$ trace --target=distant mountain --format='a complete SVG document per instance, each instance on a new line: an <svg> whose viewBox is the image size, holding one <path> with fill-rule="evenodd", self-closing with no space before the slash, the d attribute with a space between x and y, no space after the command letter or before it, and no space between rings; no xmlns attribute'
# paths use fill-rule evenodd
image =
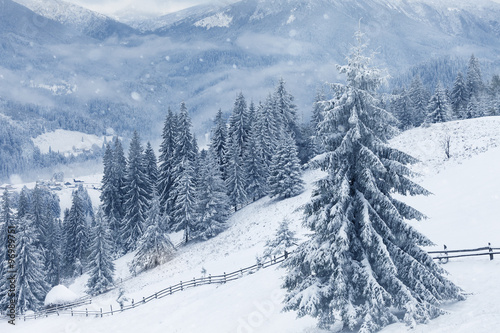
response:
<svg viewBox="0 0 500 333"><path fill-rule="evenodd" d="M106 16L67 2L59 0L15 0L20 4L30 9L41 16L59 22L64 25L84 34L84 35L101 40L114 36L119 37L125 37L138 32L129 26L112 19Z"/></svg>
<svg viewBox="0 0 500 333"><path fill-rule="evenodd" d="M152 20L130 22L133 28L100 15L61 1L20 0L33 11L9 0L0 0L0 112L22 125L33 135L58 128L101 135L111 128L122 137L137 129L148 139L159 138L162 120L169 106L176 110L181 100L186 102L202 145L216 111L220 108L227 113L231 110L236 96L241 90L249 101L262 101L282 76L285 80L289 91L295 96L300 116L307 120L316 90L326 83L344 79L338 75L335 65L343 63L353 41L353 34L360 26L370 40L369 48L378 51L373 60L401 83L410 81L417 67L438 75L447 86L473 52L485 64L483 74L485 78L500 72L500 4L487 0L469 2L462 0L356 0L244 0L225 6L199 6ZM425 79L432 89L435 81Z"/></svg>

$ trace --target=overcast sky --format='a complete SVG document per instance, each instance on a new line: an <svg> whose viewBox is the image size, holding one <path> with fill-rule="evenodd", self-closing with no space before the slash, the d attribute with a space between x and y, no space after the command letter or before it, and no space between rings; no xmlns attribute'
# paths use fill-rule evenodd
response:
<svg viewBox="0 0 500 333"><path fill-rule="evenodd" d="M159 16L200 4L226 4L238 1L236 0L65 0L67 1L104 14L112 16L120 16L127 12L134 12L137 14L142 14L155 16Z"/></svg>

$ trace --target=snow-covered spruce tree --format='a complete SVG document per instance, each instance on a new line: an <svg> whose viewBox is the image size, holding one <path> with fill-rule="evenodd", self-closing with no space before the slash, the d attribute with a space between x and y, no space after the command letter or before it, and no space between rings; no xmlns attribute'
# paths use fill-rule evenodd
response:
<svg viewBox="0 0 500 333"><path fill-rule="evenodd" d="M275 256L283 255L288 248L288 250L292 247L298 245L298 238L295 237L295 232L291 231L289 227L290 221L286 218L282 220L276 232L274 238L266 242L265 248L263 256L267 258L271 258Z"/></svg>
<svg viewBox="0 0 500 333"><path fill-rule="evenodd" d="M125 251L133 251L137 246L139 240L144 232L146 213L149 208L149 203L151 199L152 186L146 173L142 147L138 133L134 130L134 134L130 144L127 165L125 185L126 192L124 205L125 215L122 221L121 232L121 238Z"/></svg>
<svg viewBox="0 0 500 333"><path fill-rule="evenodd" d="M237 145L237 150L242 158L245 155L247 147L248 138L251 126L251 120L249 116L249 112L247 106L244 96L241 92L235 101L232 113L229 120L228 137L228 145L230 148L233 143Z"/></svg>
<svg viewBox="0 0 500 333"><path fill-rule="evenodd" d="M278 142L281 124L279 121L281 119L278 115L274 106L274 100L271 95L268 95L264 104L259 104L257 109L256 124L255 124L260 140L260 146L262 150L262 155L268 169L271 162L272 157L275 153Z"/></svg>
<svg viewBox="0 0 500 333"><path fill-rule="evenodd" d="M301 176L300 162L297 156L297 151L295 142L289 132L283 132L280 140L274 156L273 156L269 170L268 185L270 197L287 198L297 195L303 190L303 183Z"/></svg>
<svg viewBox="0 0 500 333"><path fill-rule="evenodd" d="M85 263L87 258L89 241L89 232L83 204L80 196L73 192L72 197L72 204L71 208L65 217L64 224L65 237L64 262L64 267L66 275L70 277L75 276L80 276L83 272L83 268L80 266Z"/></svg>
<svg viewBox="0 0 500 333"><path fill-rule="evenodd" d="M125 196L126 192L125 187L126 175L127 163L121 141L118 137L115 137L113 144L113 172L114 188L116 199L114 202L113 213L114 218L119 224L123 218L125 214L123 205L125 200Z"/></svg>
<svg viewBox="0 0 500 333"><path fill-rule="evenodd" d="M52 287L60 284L61 274L62 244L62 237L60 225L59 220L52 216L50 216L48 221L47 230L47 237L43 253L45 261L46 279L47 283Z"/></svg>
<svg viewBox="0 0 500 333"><path fill-rule="evenodd" d="M226 185L228 193L230 203L234 208L236 212L239 206L244 204L248 201L246 188L247 182L247 177L243 159L240 153L240 148L236 141L233 141L229 148L228 155L227 174Z"/></svg>
<svg viewBox="0 0 500 333"><path fill-rule="evenodd" d="M227 161L226 157L227 151L227 127L226 123L223 118L221 109L219 109L215 119L215 126L212 131L212 134L210 146L213 151L216 155L216 160L220 171L221 171L223 179L226 179L226 169Z"/></svg>
<svg viewBox="0 0 500 333"><path fill-rule="evenodd" d="M180 166L182 170L180 177L176 178L175 193L176 198L172 214L173 223L169 223L171 231L184 231L184 241L187 243L191 238L191 232L195 227L197 219L197 208L196 204L197 200L196 195L195 177L193 163L187 158L182 160Z"/></svg>
<svg viewBox="0 0 500 333"><path fill-rule="evenodd" d="M412 128L416 122L415 118L415 111L411 104L412 104L407 91L403 88L402 90L393 95L391 103L391 109L392 113L396 116L399 121L399 126L402 130L406 130Z"/></svg>
<svg viewBox="0 0 500 333"><path fill-rule="evenodd" d="M440 82L438 82L434 94L431 98L429 102L427 116L424 122L425 125L428 125L432 123L437 123L451 121L452 119L452 111L445 92L442 87Z"/></svg>
<svg viewBox="0 0 500 333"><path fill-rule="evenodd" d="M206 240L215 236L226 229L226 223L229 217L230 208L226 185L224 181L216 159L215 153L211 148L207 153L200 170L200 180L197 186L198 221L192 236L193 239L197 239Z"/></svg>
<svg viewBox="0 0 500 333"><path fill-rule="evenodd" d="M247 183L246 190L248 198L254 201L261 198L267 194L267 184L266 182L268 174L268 167L264 159L261 143L261 138L259 135L258 123L255 119L252 123L249 134L245 156L243 156L243 163L246 169L246 177Z"/></svg>
<svg viewBox="0 0 500 333"><path fill-rule="evenodd" d="M86 285L88 294L99 294L108 290L114 286L113 277L115 267L112 258L113 245L108 222L102 208L100 206L95 217L95 224L91 231L91 237L92 241L90 247L87 265L90 277Z"/></svg>
<svg viewBox="0 0 500 333"><path fill-rule="evenodd" d="M175 152L177 136L177 117L169 107L164 124L162 135L162 142L160 146L159 167L157 190L159 196L162 213L170 214L171 210L169 204L172 198L172 188L174 180L173 177L173 170L175 166Z"/></svg>
<svg viewBox="0 0 500 333"><path fill-rule="evenodd" d="M155 196L152 200L151 206L148 212L146 222L147 228L139 243L138 249L130 265L130 271L135 272L153 268L166 262L171 259L175 250L174 246L169 237L162 228L167 223L162 219L168 219L168 216L161 214L159 198Z"/></svg>
<svg viewBox="0 0 500 333"><path fill-rule="evenodd" d="M43 304L44 299L49 289L49 285L45 281L46 276L44 272L43 257L40 249L35 246L34 242L36 238L36 233L34 225L29 216L25 216L21 220L17 221L18 231L17 229L16 251L17 273L16 289L17 297L16 309L22 314L29 310L38 310Z"/></svg>
<svg viewBox="0 0 500 333"><path fill-rule="evenodd" d="M413 126L417 127L421 125L424 121L426 117L427 113L427 108L428 102L430 98L430 94L424 86L419 75L417 74L412 81L410 86L408 90L408 97L410 98L411 104L413 111Z"/></svg>
<svg viewBox="0 0 500 333"><path fill-rule="evenodd" d="M293 104L294 98L286 89L285 86L285 82L283 78L281 78L277 85L273 96L274 100L274 106L278 115L282 118L280 122L281 128L278 130L284 130L291 133L292 137L297 141L300 137L301 133L297 121L296 107L294 103Z"/></svg>
<svg viewBox="0 0 500 333"><path fill-rule="evenodd" d="M191 122L185 102L181 103L180 112L178 118L177 139L174 154L174 166L172 174L173 180L173 184L168 205L172 207L172 211L169 215L168 224L170 230L174 231L185 230L186 241L189 237L189 232L195 221L196 210L195 205L195 173L197 154L196 142L191 131Z"/></svg>
<svg viewBox="0 0 500 333"><path fill-rule="evenodd" d="M158 178L158 174L157 159L153 149L150 142L147 142L146 148L144 152L145 170L150 183L152 186L150 187L152 191L154 186L153 185L157 184ZM153 194L151 191L150 195L152 198Z"/></svg>
<svg viewBox="0 0 500 333"><path fill-rule="evenodd" d="M467 87L462 73L459 72L454 82L450 98L452 110L456 119L465 119L466 117L467 101L468 103L469 97Z"/></svg>
<svg viewBox="0 0 500 333"><path fill-rule="evenodd" d="M322 169L328 172L328 176L317 182L312 201L305 207L305 223L313 232L309 240L301 244L285 264L288 270L284 285L288 291L285 297L285 310L296 310L299 316L310 315L318 318L319 327L329 328L334 324L343 325L344 329L357 330L363 333L376 331L389 324L402 319L409 325L425 322L443 313L439 306L442 301L463 299L461 290L443 276L444 272L420 246L432 245L430 241L405 222L406 219L422 219L421 213L392 197L392 192L414 195L429 193L406 177L411 174L405 165L416 161L411 157L390 147L386 142L388 135L394 132L392 115L379 107L375 92L383 80L381 71L370 66L370 59L363 55L362 33L357 32L358 45L352 49L347 65L338 67L341 74L347 74L347 86L335 85L335 96L324 113L325 118L320 125L320 131L327 150L317 162Z"/></svg>
<svg viewBox="0 0 500 333"><path fill-rule="evenodd" d="M467 75L466 82L468 92L468 96L469 100L473 96L479 99L480 94L484 91L484 83L482 77L480 66L478 59L472 54L469 60L467 71Z"/></svg>

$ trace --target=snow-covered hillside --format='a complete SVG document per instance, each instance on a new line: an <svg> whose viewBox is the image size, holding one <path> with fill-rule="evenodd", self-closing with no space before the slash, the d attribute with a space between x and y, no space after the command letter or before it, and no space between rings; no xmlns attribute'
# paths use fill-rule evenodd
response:
<svg viewBox="0 0 500 333"><path fill-rule="evenodd" d="M58 152L65 155L77 155L87 151L91 151L97 148L101 148L105 142L110 142L113 138L113 136L100 137L93 135L80 132L58 129L54 131L45 133L32 139L33 143L39 148L42 153L48 153L49 151Z"/></svg>
<svg viewBox="0 0 500 333"><path fill-rule="evenodd" d="M500 116L434 125L406 132L391 141L392 145L421 159L421 164L415 166L416 171L424 171L417 181L433 192L433 196L404 198L408 202L430 217L422 222L410 221L413 225L435 242L440 249L444 243L451 249L482 247L489 242L500 248L500 178L497 173L500 162L500 148L497 143L500 137ZM0 331L7 332L134 332L141 330L152 332L274 332L320 333L313 318L295 319L295 313L281 313L281 301L285 293L280 287L284 270L280 268L267 268L227 284L198 287L148 303L135 309L103 318L92 318L63 316L18 322L16 328L0 322ZM121 286L128 298L138 300L168 286L200 276L203 269L209 274L215 275L236 270L254 264L256 255L261 254L266 240L270 238L283 218L288 217L292 222L291 227L303 239L308 231L301 226L301 207L309 200L314 181L323 176L321 171L307 171L304 176L306 190L296 197L280 201L264 198L240 210L231 217L227 231L206 242L190 244L180 249L172 261L125 282ZM469 294L467 301L444 305L448 313L410 332L451 332L456 333L495 332L500 324L500 288L492 277L500 276L500 256L491 262L485 257L453 259L443 267L451 273L450 278ZM88 310L109 309L110 304L117 308L118 291L114 290L94 299ZM446 159L438 144L445 127L450 132L452 147L450 160ZM117 279L128 277L127 262L133 258L130 254L117 260ZM78 294L83 292L86 276L82 276L69 288ZM383 329L385 333L405 332L409 329L399 323ZM436 172L425 171L436 167ZM173 235L176 241L179 235Z"/></svg>

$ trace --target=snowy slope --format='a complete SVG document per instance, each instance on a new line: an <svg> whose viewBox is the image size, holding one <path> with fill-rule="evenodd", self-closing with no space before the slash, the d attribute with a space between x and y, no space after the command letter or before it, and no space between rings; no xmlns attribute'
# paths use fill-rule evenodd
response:
<svg viewBox="0 0 500 333"><path fill-rule="evenodd" d="M49 149L54 152L58 152L67 155L78 155L86 151L90 151L96 148L101 148L105 142L109 142L114 138L111 136L101 137L76 131L72 131L57 129L57 130L40 135L32 139L33 143L39 148L42 153L48 153Z"/></svg>
<svg viewBox="0 0 500 333"><path fill-rule="evenodd" d="M402 150L418 155L423 163L414 167L423 171L428 165L429 171L416 179L435 194L426 198L417 197L403 199L425 213L430 219L412 224L440 246L447 244L450 249L485 246L487 242L500 247L500 178L497 173L500 162L500 149L497 145L500 128L500 116L434 125L406 132L392 140L392 144ZM269 268L225 285L199 287L157 300L124 313L100 319L90 318L53 317L34 321L21 322L14 328L0 322L1 332L135 332L147 328L148 332L253 332L284 332L319 333L312 318L295 319L295 313L282 313L280 303L285 292L280 288L283 269ZM188 245L180 250L172 261L123 283L125 294L136 301L170 285L201 276L202 268L213 275L231 271L254 264L256 255L261 253L266 240L270 238L283 217L289 217L292 221L291 227L303 238L307 231L301 227L301 207L309 200L313 182L324 174L318 171L310 171L305 173L306 191L299 196L281 201L265 198L244 208L232 216L229 229L210 241ZM444 305L448 314L416 328L413 332L447 332L452 333L495 332L500 324L500 288L493 277L500 277L500 257L490 262L486 257L451 260L445 267L451 274L450 278L470 294L467 301ZM435 141L434 137L443 131L444 124L452 128L452 142L459 142L452 151L452 160L446 160L439 149L418 148L418 143ZM110 303L116 309L117 290L94 299L89 309L109 308ZM133 256L128 255L117 261L117 279L129 276L125 265ZM385 333L406 332L407 328L399 323L383 329ZM77 280L70 288L79 294L84 290L85 277ZM430 167L438 169L431 173Z"/></svg>

